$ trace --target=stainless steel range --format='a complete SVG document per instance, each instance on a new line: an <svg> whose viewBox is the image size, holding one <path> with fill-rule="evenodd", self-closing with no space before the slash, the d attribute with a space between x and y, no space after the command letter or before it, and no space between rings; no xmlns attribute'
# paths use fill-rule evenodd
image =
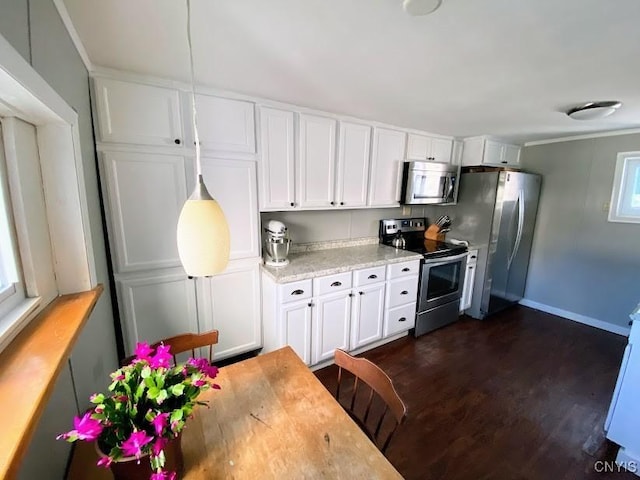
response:
<svg viewBox="0 0 640 480"><path fill-rule="evenodd" d="M416 325L413 333L416 337L456 321L459 316L459 307L464 281L464 276L466 268L467 247L462 245L456 245L445 242L425 239L424 235L427 225L427 218L412 218L410 219L389 219L380 221L379 232L380 243L397 248L401 248L422 254L421 270L417 303Z"/></svg>

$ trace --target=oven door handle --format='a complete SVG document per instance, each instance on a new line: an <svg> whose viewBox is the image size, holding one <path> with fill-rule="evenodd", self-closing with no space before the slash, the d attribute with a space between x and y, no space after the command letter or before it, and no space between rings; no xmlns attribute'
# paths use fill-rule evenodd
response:
<svg viewBox="0 0 640 480"><path fill-rule="evenodd" d="M430 267L444 265L455 262L468 256L468 252L454 256L446 257L441 257L433 259L424 259L424 265L428 265Z"/></svg>

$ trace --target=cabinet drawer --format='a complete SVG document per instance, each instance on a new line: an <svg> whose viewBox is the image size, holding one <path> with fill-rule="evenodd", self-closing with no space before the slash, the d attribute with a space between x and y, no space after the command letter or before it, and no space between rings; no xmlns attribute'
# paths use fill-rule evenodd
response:
<svg viewBox="0 0 640 480"><path fill-rule="evenodd" d="M293 282L281 285L280 287L282 303L286 303L311 298L312 294L312 279Z"/></svg>
<svg viewBox="0 0 640 480"><path fill-rule="evenodd" d="M467 260L467 265L473 265L477 264L478 252L477 248L473 250L469 250Z"/></svg>
<svg viewBox="0 0 640 480"><path fill-rule="evenodd" d="M402 278L388 282L387 291L387 304L388 308L391 308L413 302L414 304L417 300L417 293L418 279L417 275L412 277Z"/></svg>
<svg viewBox="0 0 640 480"><path fill-rule="evenodd" d="M316 296L322 295L339 291L351 288L352 284L352 274L350 271L342 273L318 278L313 279L313 288Z"/></svg>
<svg viewBox="0 0 640 480"><path fill-rule="evenodd" d="M379 282L384 281L386 277L386 266L380 266L356 271L354 273L354 286L362 286Z"/></svg>
<svg viewBox="0 0 640 480"><path fill-rule="evenodd" d="M387 278L392 279L403 276L413 275L417 275L419 273L420 263L419 259L414 261L392 264L387 266Z"/></svg>
<svg viewBox="0 0 640 480"><path fill-rule="evenodd" d="M389 336L409 329L415 326L416 303L406 305L388 310L386 311L384 323L384 337Z"/></svg>

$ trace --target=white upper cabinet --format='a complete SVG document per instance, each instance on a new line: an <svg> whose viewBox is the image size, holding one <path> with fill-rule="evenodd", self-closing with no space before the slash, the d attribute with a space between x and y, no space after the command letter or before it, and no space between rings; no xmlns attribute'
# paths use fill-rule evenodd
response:
<svg viewBox="0 0 640 480"><path fill-rule="evenodd" d="M123 152L104 152L101 157L104 184L107 194L106 203L109 215L110 235L115 244L116 273L176 266L180 265L176 241L176 227L180 211L187 197L185 175L185 162L182 156Z"/></svg>
<svg viewBox="0 0 640 480"><path fill-rule="evenodd" d="M121 81L103 78L95 78L94 83L97 105L99 140L105 142L127 143L145 145L182 145L184 141L180 104L180 95L178 90L174 89Z"/></svg>
<svg viewBox="0 0 640 480"><path fill-rule="evenodd" d="M294 125L294 113L272 108L260 107L261 157L259 165L260 179L260 210L283 210L295 207L295 182Z"/></svg>
<svg viewBox="0 0 640 480"><path fill-rule="evenodd" d="M300 207L330 207L335 205L334 195L335 181L335 158L336 150L335 146L337 121L333 119L314 115L299 114L299 132L298 179L298 194Z"/></svg>
<svg viewBox="0 0 640 480"><path fill-rule="evenodd" d="M433 137L410 133L407 142L407 159L412 160L433 161L447 163L451 163L453 140L439 137Z"/></svg>
<svg viewBox="0 0 640 480"><path fill-rule="evenodd" d="M252 154L256 152L255 137L254 104L250 102L205 95L196 95L196 100L198 123L198 129L201 145L204 150L248 153Z"/></svg>
<svg viewBox="0 0 640 480"><path fill-rule="evenodd" d="M462 166L475 166L479 165L502 166L519 167L520 146L508 144L497 141L484 137L472 137L464 140L464 145L462 155Z"/></svg>
<svg viewBox="0 0 640 480"><path fill-rule="evenodd" d="M371 126L346 122L340 122L339 150L337 168L337 182L335 203L339 206L346 207L360 207L366 205L370 158Z"/></svg>
<svg viewBox="0 0 640 480"><path fill-rule="evenodd" d="M258 221L256 164L252 161L246 161L203 158L202 163L203 178L209 192L219 203L229 224L231 244L230 255L231 260L260 256L260 239Z"/></svg>
<svg viewBox="0 0 640 480"><path fill-rule="evenodd" d="M402 163L405 156L406 132L381 128L376 128L374 132L373 146L368 201L369 206L399 206Z"/></svg>

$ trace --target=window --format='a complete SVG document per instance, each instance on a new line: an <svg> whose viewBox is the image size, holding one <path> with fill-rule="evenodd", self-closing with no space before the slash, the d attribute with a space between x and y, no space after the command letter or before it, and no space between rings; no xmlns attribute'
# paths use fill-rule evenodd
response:
<svg viewBox="0 0 640 480"><path fill-rule="evenodd" d="M618 154L617 159L609 215L608 219L612 222L640 223L640 152L623 152Z"/></svg>
<svg viewBox="0 0 640 480"><path fill-rule="evenodd" d="M13 226L11 221L12 217L8 187L7 172L3 143L0 129L0 318L19 304L20 301L24 299L24 290L18 274L16 258L16 246Z"/></svg>

